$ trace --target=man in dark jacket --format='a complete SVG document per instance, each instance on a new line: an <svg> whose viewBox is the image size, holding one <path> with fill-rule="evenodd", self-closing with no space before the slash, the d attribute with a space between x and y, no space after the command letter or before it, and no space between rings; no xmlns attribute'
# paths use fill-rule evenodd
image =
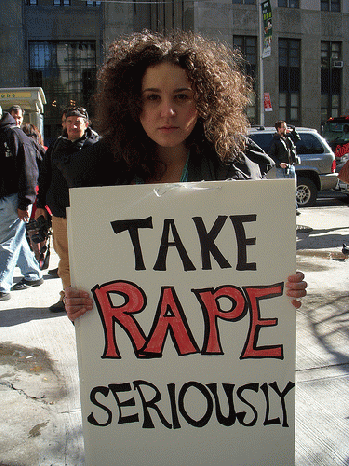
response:
<svg viewBox="0 0 349 466"><path fill-rule="evenodd" d="M26 227L25 222L29 221L32 206L36 197L36 188L38 177L37 154L29 138L16 126L16 122L10 114L1 110L0 131L0 301L9 300L11 287L16 290L24 289L30 286L40 286L43 282L41 276L39 264L29 247L26 238ZM12 287L14 268L18 265L24 277L21 281Z"/></svg>
<svg viewBox="0 0 349 466"><path fill-rule="evenodd" d="M69 192L66 180L58 166L61 160L82 149L94 144L99 140L99 136L89 127L88 115L85 109L79 107L68 110L66 116L66 126L67 136L61 136L56 141L47 151L40 167L39 185L39 189L37 205L36 218L42 215L46 216L45 204L49 207L52 213L53 245L60 259L58 267L58 274L62 281L63 289L60 294L60 300L49 308L51 312L60 312L65 310L63 299L64 297L64 289L71 285L68 252L66 208L69 206Z"/></svg>
<svg viewBox="0 0 349 466"><path fill-rule="evenodd" d="M273 140L267 154L273 159L276 164L278 178L294 178L296 177L294 165L299 163L299 159L296 154L296 149L295 142L301 139L293 126L290 131L285 121L276 121L275 126L277 132L273 136Z"/></svg>
<svg viewBox="0 0 349 466"><path fill-rule="evenodd" d="M276 178L296 178L296 174L295 165L300 163L300 159L296 154L296 149L295 142L300 139L300 138L294 127L289 126L289 130L285 121L277 121L275 124L276 132L273 136L271 145L268 151L268 155L273 159L276 165ZM295 210L298 216L301 213L297 210Z"/></svg>

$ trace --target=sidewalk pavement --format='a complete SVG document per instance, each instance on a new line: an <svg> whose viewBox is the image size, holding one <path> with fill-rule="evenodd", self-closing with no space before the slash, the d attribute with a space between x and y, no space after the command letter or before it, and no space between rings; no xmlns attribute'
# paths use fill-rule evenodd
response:
<svg viewBox="0 0 349 466"><path fill-rule="evenodd" d="M59 299L61 281L44 273L45 282L41 287L12 292L12 300L0 303L0 394L2 402L0 418L0 466L82 466L84 462L75 335L74 327L64 314L51 314L47 308ZM349 358L349 318L348 277L349 261L340 253L342 243L349 240L349 222L348 209L343 216L343 208L334 207L328 216L329 209L320 210L315 208L303 209L302 215L296 219L300 226L297 235L297 267L305 272L309 287L308 297L303 300L303 306L297 312L296 433L296 466L349 466L349 410L348 406ZM57 267L57 256L52 254L50 268Z"/></svg>
<svg viewBox="0 0 349 466"><path fill-rule="evenodd" d="M0 396L2 403L0 418L0 466L79 466L84 464L84 460L79 393L79 384L74 326L63 313L53 315L47 307L58 301L61 288L61 279L49 277L46 270L43 275L45 282L41 287L11 292L12 300L0 303ZM51 253L50 269L56 267L58 263L57 255Z"/></svg>
<svg viewBox="0 0 349 466"><path fill-rule="evenodd" d="M302 209L302 213L296 223L313 228L310 233L303 233L301 228L297 235L297 267L305 273L308 284L308 296L304 299L303 306L297 312L296 390L296 466L320 465L329 466L345 466L349 465L349 329L349 259L341 253L343 241L349 243L349 208L347 206L324 209Z"/></svg>

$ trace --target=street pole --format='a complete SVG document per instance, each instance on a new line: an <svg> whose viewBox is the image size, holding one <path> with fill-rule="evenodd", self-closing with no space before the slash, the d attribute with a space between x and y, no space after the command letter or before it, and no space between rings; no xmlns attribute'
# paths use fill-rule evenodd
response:
<svg viewBox="0 0 349 466"><path fill-rule="evenodd" d="M259 102L260 118L259 118L261 126L264 126L264 81L263 56L262 58L263 52L263 38L264 36L263 31L262 10L262 6L261 8L262 3L258 3L258 27L259 35L258 33L259 39Z"/></svg>

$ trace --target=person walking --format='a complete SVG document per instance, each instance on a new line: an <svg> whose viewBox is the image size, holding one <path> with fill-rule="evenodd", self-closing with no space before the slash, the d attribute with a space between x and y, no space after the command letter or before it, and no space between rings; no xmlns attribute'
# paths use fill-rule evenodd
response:
<svg viewBox="0 0 349 466"><path fill-rule="evenodd" d="M1 106L0 132L0 301L11 300L10 290L22 290L32 286L40 286L43 282L39 264L29 246L26 237L26 224L29 220L33 203L35 202L38 176L37 154L31 141L17 125L15 119L7 112L2 113ZM20 268L23 277L21 281L13 286L13 276L16 265Z"/></svg>
<svg viewBox="0 0 349 466"><path fill-rule="evenodd" d="M52 313L61 312L65 311L65 306L63 301L64 295L64 289L70 286L70 275L68 251L67 226L66 209L69 205L69 191L66 181L57 165L57 161L74 153L94 144L99 140L99 136L89 126L89 121L87 111L80 107L68 109L66 116L66 126L67 136L62 136L57 139L55 143L50 146L45 155L40 167L39 184L39 189L37 202L36 219L42 215L46 218L47 214L45 207L47 205L52 213L53 246L59 257L58 274L62 281L63 289L60 293L60 299L49 308Z"/></svg>
<svg viewBox="0 0 349 466"><path fill-rule="evenodd" d="M41 271L48 265L50 254L48 239L47 237L38 243L37 240L33 241L33 235L37 235L37 227L35 219L36 207L36 201L34 202L27 230L27 235L30 246L34 253L36 258L39 262ZM37 152L37 163L40 171L40 165L46 152L47 148L44 144L43 138L38 128L33 123L26 123L21 126L22 131L29 137ZM49 225L47 225L47 234L49 230ZM38 185L36 189L38 190Z"/></svg>
<svg viewBox="0 0 349 466"><path fill-rule="evenodd" d="M276 178L292 178L296 179L296 174L295 165L300 163L300 159L296 154L296 149L295 142L301 139L300 138L294 126L288 126L285 121L280 120L275 123L276 132L273 136L271 145L268 151L268 155L273 159L276 165ZM300 215L300 213L296 202L296 215Z"/></svg>
<svg viewBox="0 0 349 466"><path fill-rule="evenodd" d="M63 136L67 137L66 126L66 115L69 108L71 108L72 107L67 107L63 109L61 116L62 133L61 136ZM48 274L53 278L59 278L58 271L58 267L56 267L56 268L48 270ZM57 140L56 138L52 143L53 144L55 144ZM50 148L50 147L48 149L52 150Z"/></svg>

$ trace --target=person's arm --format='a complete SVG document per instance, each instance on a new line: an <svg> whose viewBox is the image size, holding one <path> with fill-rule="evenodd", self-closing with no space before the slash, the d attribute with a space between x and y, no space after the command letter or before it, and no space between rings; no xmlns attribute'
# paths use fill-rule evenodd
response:
<svg viewBox="0 0 349 466"><path fill-rule="evenodd" d="M73 321L87 312L93 309L93 301L91 295L86 291L79 288L69 287L65 289L65 306L68 318ZM299 299L307 295L307 290L306 292L307 284L304 280L305 276L302 272L297 272L294 274L289 276L286 285L286 295L292 298L292 304L297 310L302 304Z"/></svg>
<svg viewBox="0 0 349 466"><path fill-rule="evenodd" d="M37 198L37 209L45 209L46 204L46 195L48 191L49 187L51 183L52 172L51 161L51 157L53 146L52 144L47 150L40 164L39 177L38 183L39 187Z"/></svg>
<svg viewBox="0 0 349 466"><path fill-rule="evenodd" d="M291 130L288 134L293 141L295 143L301 139L301 138L296 130L295 126L291 125L288 125L288 126L292 131Z"/></svg>
<svg viewBox="0 0 349 466"><path fill-rule="evenodd" d="M17 169L19 174L18 181L18 216L23 220L29 220L28 206L34 203L36 198L36 188L38 180L38 176L37 153L30 141L27 142L23 141L18 141L17 156L16 155Z"/></svg>

